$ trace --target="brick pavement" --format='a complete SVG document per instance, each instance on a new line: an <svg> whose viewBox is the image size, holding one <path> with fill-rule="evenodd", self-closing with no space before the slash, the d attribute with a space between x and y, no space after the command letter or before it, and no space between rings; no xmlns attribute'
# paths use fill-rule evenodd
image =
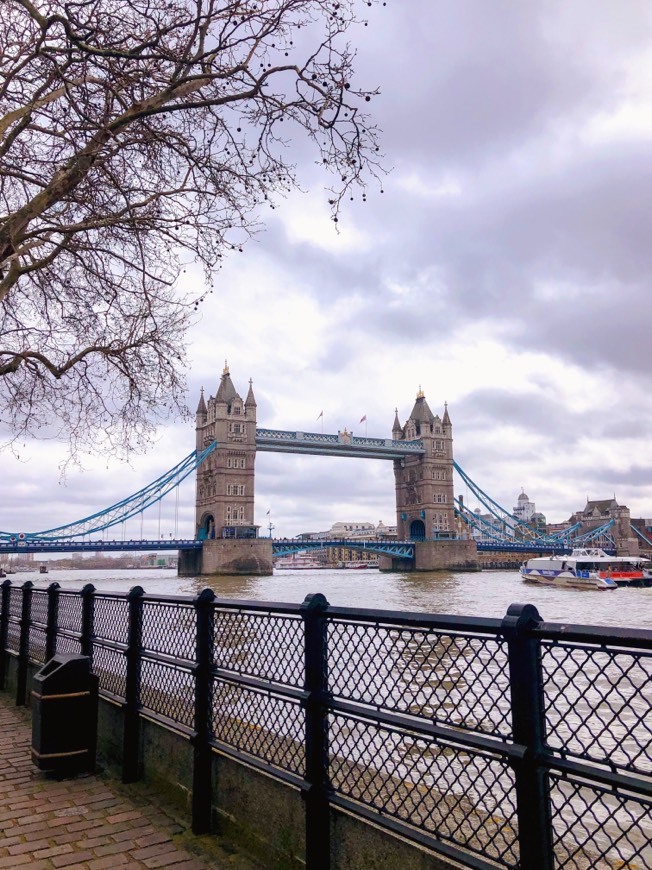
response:
<svg viewBox="0 0 652 870"><path fill-rule="evenodd" d="M31 761L31 720L28 711L13 706L10 696L0 692L0 869L24 867L28 870L71 867L77 870L103 870L107 868L173 868L177 870L201 870L207 868L250 870L257 865L242 856L222 848L216 836L195 838L169 810L151 803L151 796L109 780L100 775L82 775L68 780L58 780L39 770Z"/></svg>

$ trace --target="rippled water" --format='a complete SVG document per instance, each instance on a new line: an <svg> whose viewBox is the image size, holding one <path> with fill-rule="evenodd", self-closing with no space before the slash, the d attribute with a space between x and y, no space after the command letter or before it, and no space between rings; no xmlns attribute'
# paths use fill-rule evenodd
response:
<svg viewBox="0 0 652 870"><path fill-rule="evenodd" d="M42 576L35 572L10 575L16 585L30 579L39 587L57 580L63 588L80 588L86 583L93 583L99 591L126 591L139 584L149 593L194 595L209 586L218 597L281 602L301 602L307 593L322 592L333 605L502 618L510 604L515 602L535 604L544 620L589 625L603 625L652 629L652 588L626 588L613 591L590 591L533 586L522 581L517 571L405 573L349 569L327 569L311 571L280 570L268 577L179 578L174 570L162 569L114 570L56 570Z"/></svg>

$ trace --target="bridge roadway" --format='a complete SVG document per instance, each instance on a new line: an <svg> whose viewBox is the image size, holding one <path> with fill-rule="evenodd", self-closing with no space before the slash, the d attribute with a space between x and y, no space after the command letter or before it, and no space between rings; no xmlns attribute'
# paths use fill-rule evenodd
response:
<svg viewBox="0 0 652 870"><path fill-rule="evenodd" d="M425 450L422 440L406 441L353 436L349 433L329 434L256 428L256 450L263 452L271 452L300 453L318 455L345 456L360 458L370 458L392 460L403 458L407 455L423 454Z"/></svg>
<svg viewBox="0 0 652 870"><path fill-rule="evenodd" d="M83 552L168 551L201 549L204 541L191 539L109 540L55 540L32 538L26 536L25 539L0 541L0 554L14 555L19 553L44 555L48 553ZM290 539L272 539L272 549L274 556L333 547L364 551L406 559L414 559L414 541L370 540L346 540L342 539L301 541ZM481 542L476 546L479 552L553 553L557 554L570 553L572 548L567 546L521 542L515 543L494 542L488 543Z"/></svg>

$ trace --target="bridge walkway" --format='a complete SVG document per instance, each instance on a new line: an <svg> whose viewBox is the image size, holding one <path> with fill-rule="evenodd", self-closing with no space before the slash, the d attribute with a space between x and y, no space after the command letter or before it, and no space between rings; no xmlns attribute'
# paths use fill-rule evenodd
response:
<svg viewBox="0 0 652 870"><path fill-rule="evenodd" d="M123 786L100 773L59 780L39 770L31 761L31 719L27 710L15 707L10 695L0 692L0 868L73 868L77 870L91 870L171 867L175 870L251 870L262 866L235 852L216 836L194 837L186 823L177 819L173 811L163 805L160 796L137 785Z"/></svg>

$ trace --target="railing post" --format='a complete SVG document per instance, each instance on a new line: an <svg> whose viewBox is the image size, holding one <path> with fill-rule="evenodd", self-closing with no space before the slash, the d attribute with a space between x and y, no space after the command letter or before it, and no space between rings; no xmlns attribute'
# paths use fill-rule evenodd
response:
<svg viewBox="0 0 652 870"><path fill-rule="evenodd" d="M0 689L4 690L6 687L7 663L8 654L7 653L9 616L9 604L11 584L11 580L7 579L1 585L1 600L0 623Z"/></svg>
<svg viewBox="0 0 652 870"><path fill-rule="evenodd" d="M305 731L306 777L308 788L305 796L306 866L312 870L326 870L330 867L329 746L327 701L328 697L327 622L324 615L328 607L328 600L320 593L307 595L301 606L301 614L304 621L305 677L304 688L307 694L304 704L305 710Z"/></svg>
<svg viewBox="0 0 652 870"><path fill-rule="evenodd" d="M18 654L17 671L16 706L23 706L27 705L26 691L27 687L27 675L29 656L29 634L31 623L31 607L33 591L33 581L26 581L22 586L22 602L20 624L19 653Z"/></svg>
<svg viewBox="0 0 652 870"><path fill-rule="evenodd" d="M56 653L57 636L58 626L59 598L60 583L54 582L48 586L47 593L48 598L47 609L46 640L45 661L48 662Z"/></svg>
<svg viewBox="0 0 652 870"><path fill-rule="evenodd" d="M91 584L87 584L81 589L82 605L81 630L80 645L82 655L87 656L91 659L91 670L92 668L92 663L94 632L95 587Z"/></svg>
<svg viewBox="0 0 652 870"><path fill-rule="evenodd" d="M213 685L212 672L214 664L214 591L205 588L194 600L196 631L195 703L194 710L193 762L192 821L192 832L197 835L207 833L211 831L212 810L212 754L210 743L212 728L212 707Z"/></svg>
<svg viewBox="0 0 652 870"><path fill-rule="evenodd" d="M126 658L125 692L122 776L123 783L135 782L139 777L140 749L140 720L139 711L142 629L142 614L144 590L139 585L131 588L127 596L128 606L128 622Z"/></svg>
<svg viewBox="0 0 652 870"><path fill-rule="evenodd" d="M552 827L548 771L538 763L537 758L544 748L546 736L540 644L530 631L543 621L536 608L529 604L511 604L502 622L502 632L508 644L513 737L515 743L525 747L524 755L514 766L521 866L530 870L553 870Z"/></svg>

